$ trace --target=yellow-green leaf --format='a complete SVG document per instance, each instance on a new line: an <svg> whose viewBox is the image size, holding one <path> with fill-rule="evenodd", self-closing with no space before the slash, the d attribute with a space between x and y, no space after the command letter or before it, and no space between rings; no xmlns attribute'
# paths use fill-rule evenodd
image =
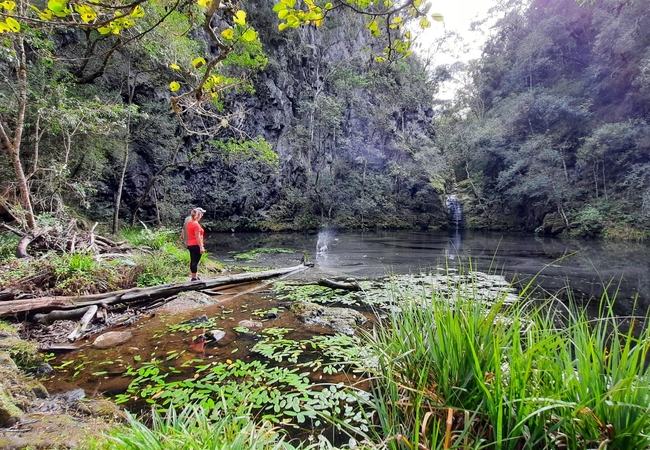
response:
<svg viewBox="0 0 650 450"><path fill-rule="evenodd" d="M200 57L195 59L191 62L192 66L198 69L199 68L206 64L206 60L202 57Z"/></svg>
<svg viewBox="0 0 650 450"><path fill-rule="evenodd" d="M234 35L234 33L233 29L229 28L227 29L226 29L221 32L221 36L225 38L226 39L233 39Z"/></svg>
<svg viewBox="0 0 650 450"><path fill-rule="evenodd" d="M429 28L432 25L426 17L422 17L419 23L420 27L423 29Z"/></svg>
<svg viewBox="0 0 650 450"><path fill-rule="evenodd" d="M279 32L280 31L282 31L287 28L288 25L286 23L282 23L278 25Z"/></svg>
<svg viewBox="0 0 650 450"><path fill-rule="evenodd" d="M58 0L49 0L47 6L51 11L55 13L64 11L65 5L65 4Z"/></svg>
<svg viewBox="0 0 650 450"><path fill-rule="evenodd" d="M376 58L375 56L375 61L381 63L385 62L387 60L384 57L378 56Z"/></svg>
<svg viewBox="0 0 650 450"><path fill-rule="evenodd" d="M7 25L11 31L15 32L19 32L21 27L20 26L19 22L14 19L11 17L7 17L5 20Z"/></svg>
<svg viewBox="0 0 650 450"><path fill-rule="evenodd" d="M297 0L281 0L281 2L285 4L289 8L291 9L294 8L296 1Z"/></svg>
<svg viewBox="0 0 650 450"><path fill-rule="evenodd" d="M326 9L324 10L329 10L333 9L333 4L331 3L327 3L324 8Z"/></svg>
<svg viewBox="0 0 650 450"><path fill-rule="evenodd" d="M212 2L211 0L197 0L197 4L200 6L205 7L210 7Z"/></svg>
<svg viewBox="0 0 650 450"><path fill-rule="evenodd" d="M47 21L51 20L52 16L52 11L48 9L46 9L44 10L38 14L40 19L46 21Z"/></svg>
<svg viewBox="0 0 650 450"><path fill-rule="evenodd" d="M296 28L300 26L300 20L294 15L290 15L292 16L287 17L287 24L289 27Z"/></svg>
<svg viewBox="0 0 650 450"><path fill-rule="evenodd" d="M79 14L83 22L87 23L91 22L97 18L97 14L90 6L84 5L75 5L74 8Z"/></svg>
<svg viewBox="0 0 650 450"><path fill-rule="evenodd" d="M280 20L284 20L289 14L290 13L288 9L287 11L286 9L279 12L278 13L278 17Z"/></svg>
<svg viewBox="0 0 650 450"><path fill-rule="evenodd" d="M107 27L100 27L97 29L100 34L105 35L111 33L112 28L109 26Z"/></svg>
<svg viewBox="0 0 650 450"><path fill-rule="evenodd" d="M440 22L444 21L444 17L443 15L438 13L435 13L431 16L434 21Z"/></svg>
<svg viewBox="0 0 650 450"><path fill-rule="evenodd" d="M246 13L242 10L238 10L234 16L233 17L234 22L240 25L245 25L246 23Z"/></svg>
<svg viewBox="0 0 650 450"><path fill-rule="evenodd" d="M8 25L4 22L0 22L0 34L2 34L6 32L10 32L11 31Z"/></svg>
<svg viewBox="0 0 650 450"><path fill-rule="evenodd" d="M400 23L402 22L402 18L398 16L393 19L394 24L395 23Z"/></svg>
<svg viewBox="0 0 650 450"><path fill-rule="evenodd" d="M12 11L15 8L16 4L15 2L7 0L1 3L0 4L4 9L8 11Z"/></svg>
<svg viewBox="0 0 650 450"><path fill-rule="evenodd" d="M171 92L175 92L179 90L180 89L180 85L178 82L174 81L172 82L171 82L169 86Z"/></svg>
<svg viewBox="0 0 650 450"><path fill-rule="evenodd" d="M180 70L180 67L176 64L172 63L171 65L170 63L170 68L174 69L175 70Z"/></svg>
<svg viewBox="0 0 650 450"><path fill-rule="evenodd" d="M242 36L243 39L248 42L251 42L255 40L257 36L257 34L254 30L249 28Z"/></svg>
<svg viewBox="0 0 650 450"><path fill-rule="evenodd" d="M145 13L144 8L141 8L143 7L139 5L137 6L136 6L130 15L132 17L139 18L144 17Z"/></svg>
<svg viewBox="0 0 650 450"><path fill-rule="evenodd" d="M279 12L287 9L287 5L286 5L283 3L279 2L274 5L273 10L275 12Z"/></svg>

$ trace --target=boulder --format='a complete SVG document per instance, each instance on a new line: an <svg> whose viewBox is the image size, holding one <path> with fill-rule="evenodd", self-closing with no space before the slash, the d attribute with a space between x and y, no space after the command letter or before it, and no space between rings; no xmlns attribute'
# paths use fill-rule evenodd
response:
<svg viewBox="0 0 650 450"><path fill-rule="evenodd" d="M127 331L118 332L116 331L111 331L101 335L92 343L92 347L99 349L105 349L115 347L123 344L129 341L132 337L132 333Z"/></svg>
<svg viewBox="0 0 650 450"><path fill-rule="evenodd" d="M261 322L257 322L249 320L243 320L238 323L238 326L247 328L251 329L256 328L263 328L263 323Z"/></svg>
<svg viewBox="0 0 650 450"><path fill-rule="evenodd" d="M348 335L353 335L359 325L363 325L368 319L362 314L354 309L334 307L328 307L308 302L296 302L291 304L290 308L297 318L306 324L332 328L336 332Z"/></svg>

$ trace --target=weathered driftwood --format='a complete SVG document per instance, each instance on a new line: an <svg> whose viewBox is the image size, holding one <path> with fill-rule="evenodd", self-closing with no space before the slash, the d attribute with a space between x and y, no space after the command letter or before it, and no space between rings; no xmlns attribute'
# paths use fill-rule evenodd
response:
<svg viewBox="0 0 650 450"><path fill-rule="evenodd" d="M57 309L66 310L92 305L107 305L119 303L127 303L148 300L154 300L165 297L175 295L183 291L190 291L203 290L225 285L266 279L306 269L304 265L266 271L232 275L201 280L167 284L145 288L135 288L105 293L80 296L43 297L30 299L5 301L0 303L0 318L32 312L45 312Z"/></svg>
<svg viewBox="0 0 650 450"><path fill-rule="evenodd" d="M91 305L86 313L84 314L79 323L72 332L68 335L68 341L73 342L75 341L84 333L88 326L95 316L98 310L98 305Z"/></svg>
<svg viewBox="0 0 650 450"><path fill-rule="evenodd" d="M318 281L318 285L335 289L347 290L352 291L360 291L362 287L355 283L351 283L339 282L332 280L323 278Z"/></svg>
<svg viewBox="0 0 650 450"><path fill-rule="evenodd" d="M43 313L34 314L31 318L32 321L48 325L58 320L76 320L84 316L91 306L81 307L83 308L64 310L55 310L51 311L47 314ZM35 301L38 299L31 299Z"/></svg>
<svg viewBox="0 0 650 450"><path fill-rule="evenodd" d="M20 240L17 246L16 253L16 258L26 258L30 256L27 252L27 248L30 243L42 235L48 233L53 229L50 227L45 227L34 231L23 236Z"/></svg>

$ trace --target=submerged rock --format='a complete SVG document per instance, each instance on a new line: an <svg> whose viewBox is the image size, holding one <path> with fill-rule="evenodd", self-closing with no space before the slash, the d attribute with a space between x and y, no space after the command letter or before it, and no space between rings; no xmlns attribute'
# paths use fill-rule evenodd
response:
<svg viewBox="0 0 650 450"><path fill-rule="evenodd" d="M224 338L226 336L226 332L222 330L213 330L209 332L212 334L212 335L215 341L217 341L217 342Z"/></svg>
<svg viewBox="0 0 650 450"><path fill-rule="evenodd" d="M121 332L111 331L101 335L92 343L92 347L99 349L105 349L121 345L129 341L132 337L132 333L127 331Z"/></svg>
<svg viewBox="0 0 650 450"><path fill-rule="evenodd" d="M243 320L238 323L238 326L248 328L250 329L255 328L263 328L263 323L261 322L257 322L249 320Z"/></svg>
<svg viewBox="0 0 650 450"><path fill-rule="evenodd" d="M352 335L356 332L357 327L366 323L368 319L362 314L354 309L334 307L328 307L308 302L296 302L291 304L290 309L296 316L300 320L309 325L315 325L332 328L336 332L348 335Z"/></svg>

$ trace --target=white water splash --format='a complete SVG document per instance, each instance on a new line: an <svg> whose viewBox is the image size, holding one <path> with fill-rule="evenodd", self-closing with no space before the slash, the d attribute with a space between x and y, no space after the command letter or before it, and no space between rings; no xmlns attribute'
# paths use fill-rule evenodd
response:
<svg viewBox="0 0 650 450"><path fill-rule="evenodd" d="M319 230L316 251L316 255L317 259L322 258L326 258L328 249L331 244L334 240L335 233L331 230L325 229L320 231Z"/></svg>

